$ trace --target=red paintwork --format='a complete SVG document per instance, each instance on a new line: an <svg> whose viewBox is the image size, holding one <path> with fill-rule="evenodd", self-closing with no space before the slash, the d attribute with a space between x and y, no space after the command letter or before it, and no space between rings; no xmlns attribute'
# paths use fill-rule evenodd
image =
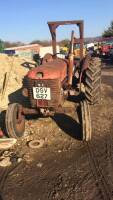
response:
<svg viewBox="0 0 113 200"><path fill-rule="evenodd" d="M104 53L108 53L110 49L112 46L110 45L103 45L101 48L102 52Z"/></svg>
<svg viewBox="0 0 113 200"><path fill-rule="evenodd" d="M38 99L37 102L37 107L47 107L48 103L48 100L40 99Z"/></svg>
<svg viewBox="0 0 113 200"><path fill-rule="evenodd" d="M53 61L45 63L46 64L41 65L34 69L29 71L27 75L28 77L29 78L39 80L38 76L37 78L37 73L40 72L41 72L45 75L41 78L41 80L46 79L56 79L60 78L60 79L62 82L67 75L67 62L64 60L57 58L53 60Z"/></svg>
<svg viewBox="0 0 113 200"><path fill-rule="evenodd" d="M0 137L3 137L4 135L3 131L1 129L0 131Z"/></svg>

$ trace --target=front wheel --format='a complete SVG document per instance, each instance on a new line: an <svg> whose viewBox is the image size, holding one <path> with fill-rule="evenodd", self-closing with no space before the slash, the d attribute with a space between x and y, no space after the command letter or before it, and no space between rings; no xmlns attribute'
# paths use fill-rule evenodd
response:
<svg viewBox="0 0 113 200"><path fill-rule="evenodd" d="M91 122L90 111L88 102L85 100L84 100L80 102L80 109L81 123L82 138L83 141L90 141L91 139L92 133L91 126Z"/></svg>
<svg viewBox="0 0 113 200"><path fill-rule="evenodd" d="M14 103L9 105L7 110L6 113L6 120L5 118L6 126L6 131L9 137L18 138L23 136L25 129L25 119L23 115L22 116L21 107L18 103Z"/></svg>

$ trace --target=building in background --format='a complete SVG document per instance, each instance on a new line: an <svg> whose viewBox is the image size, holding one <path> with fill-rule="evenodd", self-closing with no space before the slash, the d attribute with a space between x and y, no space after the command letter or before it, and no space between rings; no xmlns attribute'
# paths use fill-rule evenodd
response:
<svg viewBox="0 0 113 200"><path fill-rule="evenodd" d="M30 45L26 45L17 47L13 47L7 48L4 50L4 54L5 53L9 55L16 55L20 57L28 58L32 59L34 55L35 54L39 54L39 55L42 59L46 53L54 54L53 53L53 51L52 46L48 46L44 47L38 44L32 44ZM57 53L61 52L60 51L60 48L58 44L57 46Z"/></svg>
<svg viewBox="0 0 113 200"><path fill-rule="evenodd" d="M30 45L26 45L17 47L13 47L7 48L3 51L7 54L10 55L14 54L12 55L17 55L21 57L31 58L32 59L34 54L38 54L40 49L40 45L38 44L32 44Z"/></svg>
<svg viewBox="0 0 113 200"><path fill-rule="evenodd" d="M45 46L47 47L40 46L39 54L41 58L43 58L45 54L49 53L52 54L53 54L53 50L52 46ZM61 52L60 51L60 48L58 44L56 47L57 53Z"/></svg>

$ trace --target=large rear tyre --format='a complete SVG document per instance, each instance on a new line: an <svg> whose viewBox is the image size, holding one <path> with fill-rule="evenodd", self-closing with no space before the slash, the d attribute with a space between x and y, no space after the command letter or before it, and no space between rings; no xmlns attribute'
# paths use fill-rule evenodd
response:
<svg viewBox="0 0 113 200"><path fill-rule="evenodd" d="M91 139L92 134L91 123L90 111L88 102L84 100L85 101L81 101L80 103L81 117L81 124L82 136L82 140L85 141L90 141Z"/></svg>
<svg viewBox="0 0 113 200"><path fill-rule="evenodd" d="M23 136L25 129L25 119L21 112L21 106L17 103L12 103L14 104L10 104L8 107L8 108L6 112L6 120L5 118L6 126L6 131L9 137L18 138Z"/></svg>
<svg viewBox="0 0 113 200"><path fill-rule="evenodd" d="M89 65L86 71L85 80L85 94L86 98L90 104L95 104L100 102L101 98L101 62L99 58L95 57L96 58L91 58L89 61Z"/></svg>

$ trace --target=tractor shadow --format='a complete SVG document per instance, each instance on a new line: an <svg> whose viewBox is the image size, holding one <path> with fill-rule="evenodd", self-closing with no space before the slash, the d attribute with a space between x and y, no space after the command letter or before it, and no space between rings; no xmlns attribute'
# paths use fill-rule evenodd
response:
<svg viewBox="0 0 113 200"><path fill-rule="evenodd" d="M52 117L51 117L56 123L62 131L69 135L71 137L77 140L82 140L82 133L81 122L81 118L80 113L79 106L78 106L76 111L74 112L77 112L78 118L80 122L80 123L78 122L70 116L65 114L66 113L58 113L57 115L57 113Z"/></svg>
<svg viewBox="0 0 113 200"><path fill-rule="evenodd" d="M2 196L0 194L0 200L3 200Z"/></svg>
<svg viewBox="0 0 113 200"><path fill-rule="evenodd" d="M0 114L0 128L3 133L3 135L6 135L4 136L8 137L6 129L6 125L5 121L6 115L6 110L3 110ZM0 198L0 200L1 200L1 199Z"/></svg>
<svg viewBox="0 0 113 200"><path fill-rule="evenodd" d="M108 69L113 68L113 57L109 57L105 58L103 57L101 58L102 64L102 68L107 68Z"/></svg>
<svg viewBox="0 0 113 200"><path fill-rule="evenodd" d="M8 95L9 104L10 103L18 103L22 105L24 107L29 107L30 105L30 103L28 97L24 97L22 94L22 88L19 89L12 93Z"/></svg>
<svg viewBox="0 0 113 200"><path fill-rule="evenodd" d="M85 99L85 97L84 93L80 92L82 93L80 93L77 95L73 95L71 96L70 94L67 100L71 102L77 103L81 103L79 102Z"/></svg>

